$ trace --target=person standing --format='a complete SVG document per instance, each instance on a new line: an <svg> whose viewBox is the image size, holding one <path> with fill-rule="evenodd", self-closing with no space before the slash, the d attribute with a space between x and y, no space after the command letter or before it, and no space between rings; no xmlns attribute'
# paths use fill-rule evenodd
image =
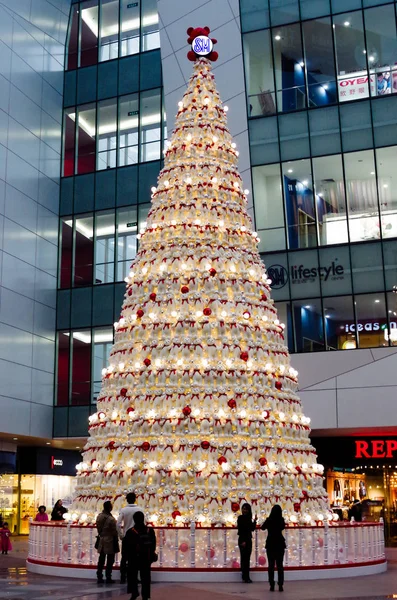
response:
<svg viewBox="0 0 397 600"><path fill-rule="evenodd" d="M64 507L61 499L59 499L55 504L52 511L51 516L51 521L64 521L64 514L68 512L68 510Z"/></svg>
<svg viewBox="0 0 397 600"><path fill-rule="evenodd" d="M46 511L46 506L42 505L38 507L38 512L34 520L37 522L48 522L49 519L47 514Z"/></svg>
<svg viewBox="0 0 397 600"><path fill-rule="evenodd" d="M154 531L151 527L146 526L144 522L144 515L141 511L137 511L134 515L135 526L127 531L125 538L125 549L127 556L128 567L127 568L127 577L128 583L127 592L131 594L130 600L135 600L139 597L138 584L138 571L140 574L140 578L142 586L141 591L142 600L150 600L151 571L151 563L158 559L155 554L156 546L156 539Z"/></svg>
<svg viewBox="0 0 397 600"><path fill-rule="evenodd" d="M97 580L99 584L104 583L103 574L103 570L106 561L106 583L110 584L115 582L112 579L112 571L116 553L119 552L117 529L116 521L111 512L113 507L111 501L105 501L103 507L103 511L97 516L96 523L99 539L99 543L96 545L99 555L97 567Z"/></svg>
<svg viewBox="0 0 397 600"><path fill-rule="evenodd" d="M8 551L12 551L11 539L10 541L11 536L11 532L8 527L8 523L4 522L1 529L0 530L0 543L2 554L8 555Z"/></svg>
<svg viewBox="0 0 397 600"><path fill-rule="evenodd" d="M242 580L246 583L251 583L250 574L250 559L252 551L252 532L256 529L257 519L252 519L252 512L251 505L247 503L244 503L241 510L242 514L237 518L238 538L238 543L240 551L240 561L242 576Z"/></svg>
<svg viewBox="0 0 397 600"><path fill-rule="evenodd" d="M285 522L282 516L282 508L277 504L273 506L269 516L261 526L261 530L267 530L268 534L266 542L266 550L268 562L268 578L270 586L270 591L274 591L275 585L274 574L276 564L277 566L279 591L283 592L284 576L284 569L283 564L284 554L286 546L285 539L281 532L285 529Z"/></svg>
<svg viewBox="0 0 397 600"><path fill-rule="evenodd" d="M128 530L134 526L134 514L139 511L141 511L140 507L136 503L136 497L135 493L131 492L126 495L127 506L121 509L117 521L117 528L119 536L122 541L120 569L120 581L123 585L126 581L127 575L127 555L125 549L125 536Z"/></svg>

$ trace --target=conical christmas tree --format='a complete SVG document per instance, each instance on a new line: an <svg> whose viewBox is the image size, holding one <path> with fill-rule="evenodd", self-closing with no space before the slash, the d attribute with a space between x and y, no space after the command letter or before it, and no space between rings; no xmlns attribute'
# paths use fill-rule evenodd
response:
<svg viewBox="0 0 397 600"><path fill-rule="evenodd" d="M121 317L115 328L115 341L103 379L96 412L90 417L89 438L84 449L84 462L78 465L77 497L74 504L75 518L92 518L106 499L114 500L116 510L123 505L126 491L135 491L149 523L182 526L192 522L222 526L236 525L236 513L244 502L250 502L260 517L265 517L274 503L280 504L288 521L307 523L331 518L322 479L322 470L309 439L309 419L303 416L297 390L297 373L290 365L288 352L270 293L270 282L257 250L258 238L246 209L247 200L237 168L238 152L227 127L226 111L216 89L209 58L194 55L194 69L176 117L175 130L165 155L165 164L152 191L152 204L145 231L141 231L139 251L131 267Z"/></svg>

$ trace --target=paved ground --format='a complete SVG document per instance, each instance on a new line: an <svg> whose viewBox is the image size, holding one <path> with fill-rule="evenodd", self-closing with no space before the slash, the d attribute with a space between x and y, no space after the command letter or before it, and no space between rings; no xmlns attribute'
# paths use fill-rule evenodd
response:
<svg viewBox="0 0 397 600"><path fill-rule="evenodd" d="M246 600L260 600L278 598L285 600L384 600L388 598L397 598L397 549L388 551L389 567L387 573L367 577L321 581L295 582L286 582L285 591L281 597L278 591L274 594L269 592L268 586L263 583L243 584L155 584L152 588L152 600L235 600L239 598ZM95 582L41 576L27 573L25 566L27 543L26 538L13 538L14 549L8 556L0 556L0 599L21 600L128 600L129 596L125 591L125 587L120 585L97 587Z"/></svg>

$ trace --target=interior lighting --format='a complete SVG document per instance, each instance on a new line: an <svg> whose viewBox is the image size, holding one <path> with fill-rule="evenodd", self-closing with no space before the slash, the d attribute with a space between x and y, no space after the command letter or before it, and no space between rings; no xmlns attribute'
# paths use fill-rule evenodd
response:
<svg viewBox="0 0 397 600"><path fill-rule="evenodd" d="M277 41L281 40L281 36L279 35L277 35L273 38Z"/></svg>
<svg viewBox="0 0 397 600"><path fill-rule="evenodd" d="M350 22L348 21L346 21L342 24L346 27L349 27L350 26Z"/></svg>

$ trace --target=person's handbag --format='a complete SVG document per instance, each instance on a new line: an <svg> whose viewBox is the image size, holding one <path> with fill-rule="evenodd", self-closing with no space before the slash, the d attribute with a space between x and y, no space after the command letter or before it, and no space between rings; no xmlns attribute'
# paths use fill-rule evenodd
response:
<svg viewBox="0 0 397 600"><path fill-rule="evenodd" d="M118 542L118 537L116 534L113 539L113 544L114 554L116 554L120 552L119 541Z"/></svg>
<svg viewBox="0 0 397 600"><path fill-rule="evenodd" d="M151 564L152 564L158 561L158 554L155 552L154 551L151 555Z"/></svg>
<svg viewBox="0 0 397 600"><path fill-rule="evenodd" d="M99 549L100 537L98 534L96 537L96 539L94 547L97 551Z"/></svg>

